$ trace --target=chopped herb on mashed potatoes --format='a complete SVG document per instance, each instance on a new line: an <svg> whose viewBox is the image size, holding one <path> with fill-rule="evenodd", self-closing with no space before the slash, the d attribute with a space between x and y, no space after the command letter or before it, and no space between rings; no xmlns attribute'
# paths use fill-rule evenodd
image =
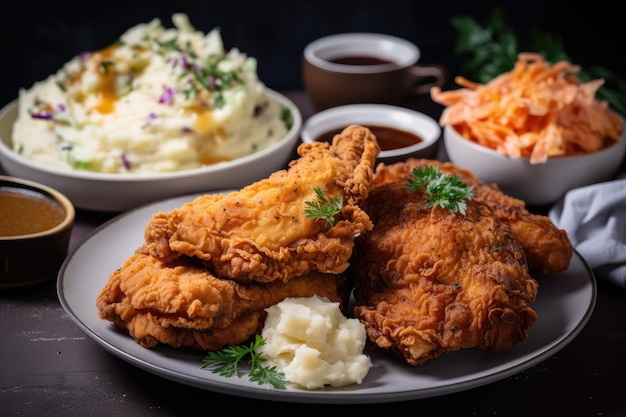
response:
<svg viewBox="0 0 626 417"><path fill-rule="evenodd" d="M344 316L337 302L331 302L326 298L314 296L307 298L288 298L266 310L268 314L262 332L262 336L266 342L259 350L267 360L282 369L288 381L308 389L316 389L328 385L336 387L361 383L371 367L371 359L363 351L366 340L365 329L358 319L350 319Z"/></svg>
<svg viewBox="0 0 626 417"><path fill-rule="evenodd" d="M258 79L256 61L234 48L226 53L219 30L215 29L205 35L192 27L186 14L175 14L172 19L177 28L164 29L159 19L130 28L113 44L101 50L81 54L68 62L56 73L26 89L20 91L18 116L13 131L14 150L26 158L51 166L107 173L134 173L179 171L230 160L250 154L282 138L289 129L289 118L280 104L268 98L264 84Z"/></svg>

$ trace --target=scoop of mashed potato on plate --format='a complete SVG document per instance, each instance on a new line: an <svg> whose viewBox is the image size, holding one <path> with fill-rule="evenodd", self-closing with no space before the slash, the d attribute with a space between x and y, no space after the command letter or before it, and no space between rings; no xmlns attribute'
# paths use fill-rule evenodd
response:
<svg viewBox="0 0 626 417"><path fill-rule="evenodd" d="M21 90L18 98L19 114L13 129L13 147L16 152L27 158L48 165L70 169L107 173L146 173L179 171L231 160L248 155L277 141L289 130L290 118L281 105L267 96L265 85L258 79L256 61L234 48L225 52L220 33L216 28L205 35L192 27L186 14L175 14L172 19L176 28L164 28L158 19L131 28L122 35L117 42L101 50L81 54L68 62L58 72L26 89Z"/></svg>
<svg viewBox="0 0 626 417"><path fill-rule="evenodd" d="M266 310L268 314L261 334L266 343L259 348L267 360L280 368L288 381L308 389L316 389L328 385L336 387L362 383L372 365L369 357L363 353L366 341L366 332L359 320L345 317L339 308L339 304L319 296L304 298L288 298Z"/></svg>

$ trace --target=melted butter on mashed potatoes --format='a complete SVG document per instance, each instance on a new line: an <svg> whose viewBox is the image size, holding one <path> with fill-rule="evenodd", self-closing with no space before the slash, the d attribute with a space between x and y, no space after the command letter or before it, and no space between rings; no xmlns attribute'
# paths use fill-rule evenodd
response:
<svg viewBox="0 0 626 417"><path fill-rule="evenodd" d="M337 302L331 302L325 298L315 296L306 298L288 298L266 310L268 314L262 332L265 344L258 349L273 364L280 368L288 381L309 389L316 389L328 385L336 387L361 383L372 365L369 357L363 353L366 340L365 329L358 319L350 319L344 316Z"/></svg>
<svg viewBox="0 0 626 417"><path fill-rule="evenodd" d="M165 29L158 19L131 28L114 44L102 50L77 56L55 74L19 93L19 115L13 130L14 150L25 157L52 166L108 173L133 173L178 171L242 157L268 146L286 134L291 119L288 111L266 96L264 84L258 80L255 59L246 56L236 49L225 52L220 33L217 28L205 35L192 27L185 14L175 14L172 19L176 29Z"/></svg>

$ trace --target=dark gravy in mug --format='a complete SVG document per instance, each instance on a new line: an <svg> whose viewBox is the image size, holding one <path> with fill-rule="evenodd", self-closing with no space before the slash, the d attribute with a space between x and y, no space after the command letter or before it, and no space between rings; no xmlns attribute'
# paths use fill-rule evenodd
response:
<svg viewBox="0 0 626 417"><path fill-rule="evenodd" d="M394 62L386 59L372 56L343 56L335 58L329 60L329 62L345 65L378 65L391 64L398 65Z"/></svg>

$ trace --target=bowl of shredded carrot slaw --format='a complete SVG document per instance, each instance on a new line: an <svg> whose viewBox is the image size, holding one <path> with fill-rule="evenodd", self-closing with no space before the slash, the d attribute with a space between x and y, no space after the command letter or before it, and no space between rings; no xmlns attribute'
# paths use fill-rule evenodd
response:
<svg viewBox="0 0 626 417"><path fill-rule="evenodd" d="M626 132L624 118L610 109L607 102L596 99L596 93L604 81L600 79L584 82L578 77L579 67L567 61L551 64L535 53L521 53L512 71L504 73L485 84L476 83L457 76L455 82L462 88L446 91L436 88L431 89L432 100L445 106L439 121L444 128L443 136L445 149L449 159L456 164L469 169L484 182L497 184L505 193L525 201L531 205L544 205L553 203L571 189L611 179L618 170L626 152Z"/></svg>

